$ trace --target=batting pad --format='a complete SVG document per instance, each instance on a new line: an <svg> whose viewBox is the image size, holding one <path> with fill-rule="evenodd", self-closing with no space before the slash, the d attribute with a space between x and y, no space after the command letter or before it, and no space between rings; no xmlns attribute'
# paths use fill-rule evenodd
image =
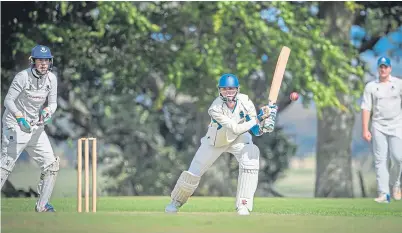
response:
<svg viewBox="0 0 402 233"><path fill-rule="evenodd" d="M55 162L53 163L46 169L41 174L40 180L38 186L38 192L40 196L37 205L40 212L48 202L51 196L55 183L59 169L59 158L57 157Z"/></svg>
<svg viewBox="0 0 402 233"><path fill-rule="evenodd" d="M14 158L7 156L2 156L1 159L1 190L8 177L12 171L15 165L15 163Z"/></svg>
<svg viewBox="0 0 402 233"><path fill-rule="evenodd" d="M182 204L186 203L188 199L194 192L198 186L200 181L201 177L193 174L187 171L183 171L180 176L171 194L171 199L179 202Z"/></svg>
<svg viewBox="0 0 402 233"><path fill-rule="evenodd" d="M252 211L253 207L253 200L255 192L257 188L258 180L258 169L246 169L241 168L239 169L238 184L237 189L236 204L236 208L237 208L242 205L244 205L249 209L247 210Z"/></svg>

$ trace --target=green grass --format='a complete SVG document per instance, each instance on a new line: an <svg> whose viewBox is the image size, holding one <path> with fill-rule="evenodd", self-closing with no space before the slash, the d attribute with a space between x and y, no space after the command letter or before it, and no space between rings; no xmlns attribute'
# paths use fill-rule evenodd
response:
<svg viewBox="0 0 402 233"><path fill-rule="evenodd" d="M76 198L55 198L52 202L56 208L57 213L37 213L33 212L34 199L2 199L2 232L38 232L45 233L82 232L87 231L92 233L149 232L206 232L210 233L219 232L274 232L283 233L287 232L310 233L352 232L357 233L399 232L402 227L402 202L392 202L388 204L377 204L371 199L324 199L302 198L256 198L254 210L250 216L237 216L234 210L234 198L222 197L192 197L177 216L163 213L164 206L169 202L169 197L100 197L98 201L98 213L76 213Z"/></svg>

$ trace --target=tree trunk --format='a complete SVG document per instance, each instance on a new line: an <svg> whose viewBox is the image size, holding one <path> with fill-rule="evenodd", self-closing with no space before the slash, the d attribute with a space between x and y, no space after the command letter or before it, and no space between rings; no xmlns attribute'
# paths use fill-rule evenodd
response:
<svg viewBox="0 0 402 233"><path fill-rule="evenodd" d="M355 116L351 113L342 113L338 110L333 108L325 108L322 112L322 119L318 119L318 123L316 167L316 172L315 197L353 197L353 182L351 159L351 152L352 130Z"/></svg>
<svg viewBox="0 0 402 233"><path fill-rule="evenodd" d="M352 132L355 118L351 106L353 100L347 96L342 94L338 94L341 103L348 107L351 112L346 113L331 107L326 108L322 110L322 118L318 117L316 159L316 172L315 197L353 197L353 182L351 156L351 152ZM326 36L342 43L349 43L349 33L354 20L353 14L345 7L345 2L320 2L319 15L326 23ZM319 65L318 68L321 72L322 78L326 78L325 69ZM350 77L344 77L346 83Z"/></svg>

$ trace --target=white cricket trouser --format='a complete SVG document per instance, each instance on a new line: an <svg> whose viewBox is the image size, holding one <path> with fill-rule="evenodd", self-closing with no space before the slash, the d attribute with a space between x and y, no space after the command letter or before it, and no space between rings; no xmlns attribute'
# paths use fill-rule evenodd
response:
<svg viewBox="0 0 402 233"><path fill-rule="evenodd" d="M375 157L375 164L377 185L379 193L390 193L389 185L394 186L400 186L400 180L402 169L402 135L395 136L386 134L372 127L372 145L373 153ZM387 168L387 164L388 151L392 161L392 165L389 173Z"/></svg>
<svg viewBox="0 0 402 233"><path fill-rule="evenodd" d="M48 137L44 130L44 126L34 126L31 133L26 133L21 130L17 124L14 128L9 128L3 127L2 144L2 158L7 156L13 158L15 163L24 149L30 155L34 159L41 168L42 171L46 169L49 165L53 164L56 160L55 156Z"/></svg>
<svg viewBox="0 0 402 233"><path fill-rule="evenodd" d="M259 153L251 153L251 152L255 146L252 142L250 134L244 134L240 136L232 143L230 145L217 148L212 146L208 144L208 141L204 138L201 139L201 145L197 151L192 161L188 171L198 176L202 176L206 172L222 153L227 152L233 154L236 158L241 168L250 169L259 169Z"/></svg>

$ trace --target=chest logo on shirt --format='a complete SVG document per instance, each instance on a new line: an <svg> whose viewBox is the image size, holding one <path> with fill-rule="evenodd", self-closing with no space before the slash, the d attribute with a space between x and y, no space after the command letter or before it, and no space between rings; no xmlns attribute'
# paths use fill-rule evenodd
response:
<svg viewBox="0 0 402 233"><path fill-rule="evenodd" d="M27 94L27 96L29 99L36 100L44 100L47 98L44 96L38 96Z"/></svg>
<svg viewBox="0 0 402 233"><path fill-rule="evenodd" d="M50 91L50 85L46 85L46 86L45 90L48 91Z"/></svg>

